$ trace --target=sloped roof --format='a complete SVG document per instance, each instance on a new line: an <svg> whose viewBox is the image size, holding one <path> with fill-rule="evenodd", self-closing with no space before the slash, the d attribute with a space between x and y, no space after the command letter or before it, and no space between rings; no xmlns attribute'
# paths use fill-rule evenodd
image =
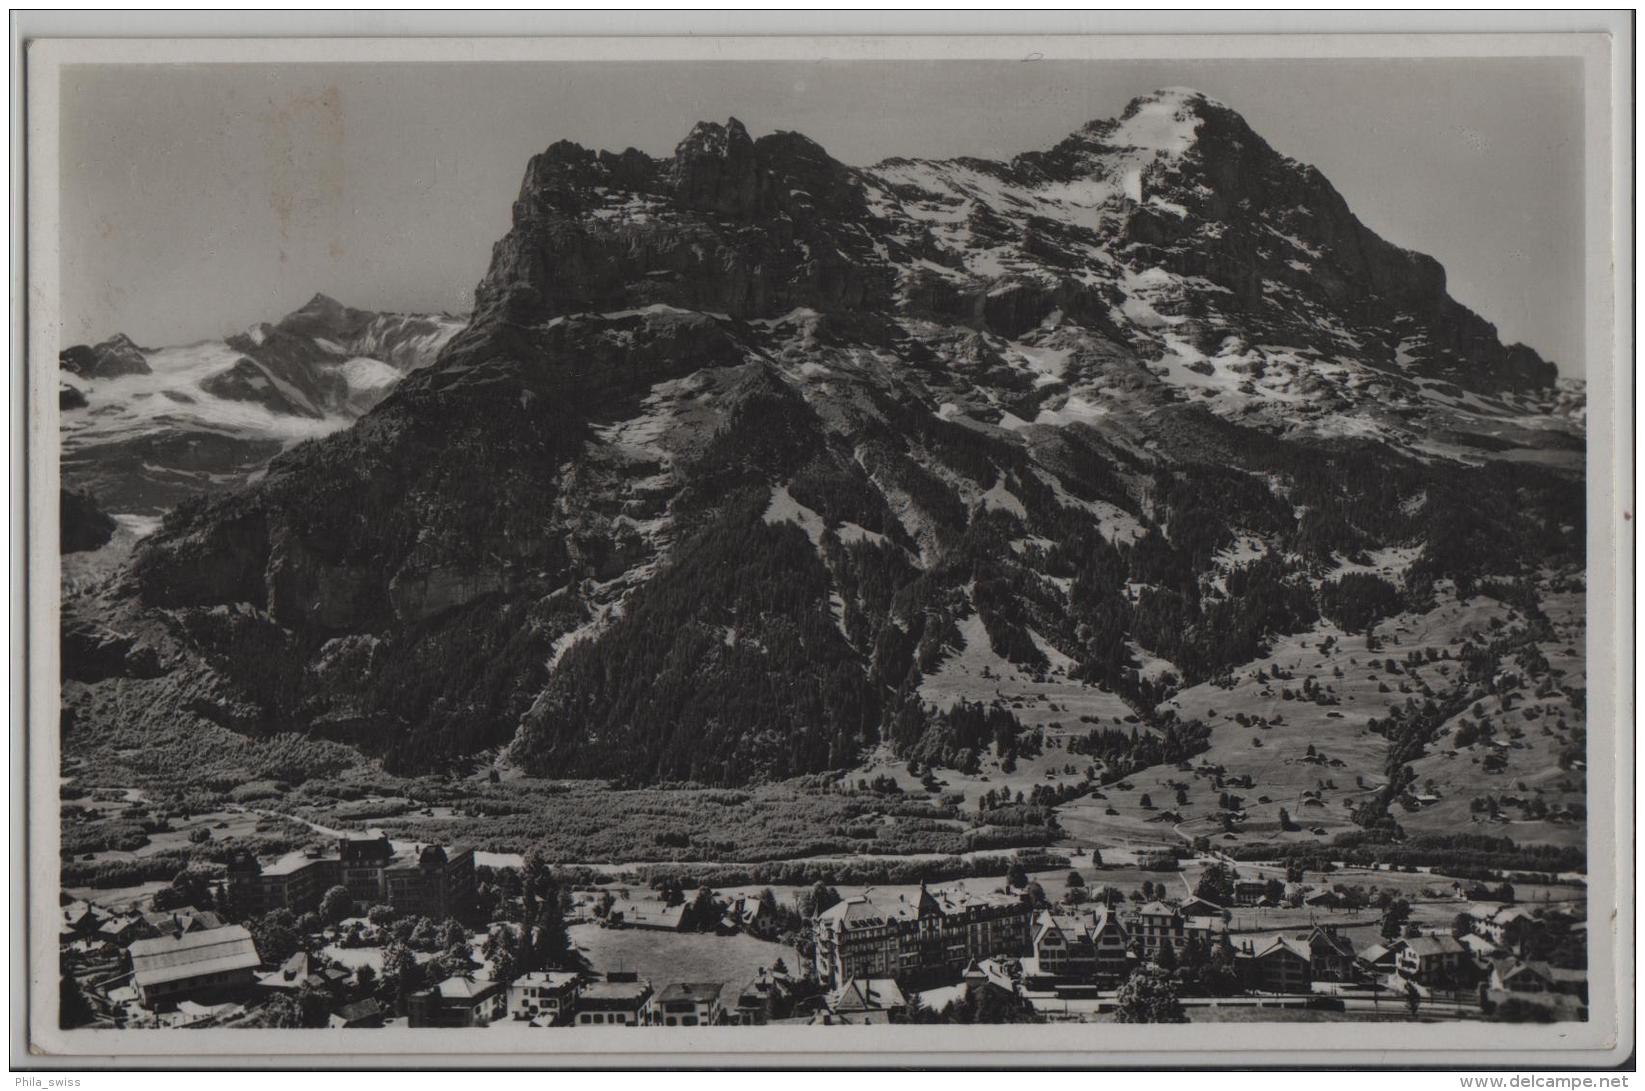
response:
<svg viewBox="0 0 1645 1091"><path fill-rule="evenodd" d="M673 906L666 906L658 902L619 901L611 906L610 914L621 914L624 923L631 925L649 924L677 928L683 917L688 906L684 903Z"/></svg>
<svg viewBox="0 0 1645 1091"><path fill-rule="evenodd" d="M836 922L841 927L847 929L878 927L888 923L889 917L868 898L862 895L857 895L837 903L819 915L819 920Z"/></svg>
<svg viewBox="0 0 1645 1091"><path fill-rule="evenodd" d="M580 975L574 972L552 971L533 971L521 975L514 980L513 984L517 986L530 986L545 987L557 989L576 982Z"/></svg>
<svg viewBox="0 0 1645 1091"><path fill-rule="evenodd" d="M1274 941L1255 955L1259 959L1267 958L1282 951L1288 952L1307 962L1312 962L1312 952L1310 947L1296 940L1284 936L1276 937Z"/></svg>
<svg viewBox="0 0 1645 1091"><path fill-rule="evenodd" d="M1520 920L1535 920L1534 915L1532 911L1523 906L1508 906L1499 910L1492 919L1496 923L1505 925Z"/></svg>
<svg viewBox="0 0 1645 1091"><path fill-rule="evenodd" d="M1488 938L1477 934L1471 933L1460 937L1460 942L1475 953L1489 956L1500 950L1497 945Z"/></svg>
<svg viewBox="0 0 1645 1091"><path fill-rule="evenodd" d="M1374 943L1359 952L1359 957L1369 962L1375 962L1404 948L1406 941L1397 939L1387 942L1380 942Z"/></svg>
<svg viewBox="0 0 1645 1091"><path fill-rule="evenodd" d="M1116 928L1120 931L1122 938L1129 939L1129 932L1124 921L1117 912L1105 908L1095 912L1091 921L1091 932L1094 940L1100 940L1103 932L1110 927Z"/></svg>
<svg viewBox="0 0 1645 1091"><path fill-rule="evenodd" d="M895 980L890 978L852 978L828 996L828 1007L835 1012L876 1011L905 1006L906 1000Z"/></svg>
<svg viewBox="0 0 1645 1091"><path fill-rule="evenodd" d="M1455 954L1464 952L1465 948L1458 940L1449 935L1431 935L1411 938L1405 941L1409 950L1419 957L1447 954Z"/></svg>
<svg viewBox="0 0 1645 1091"><path fill-rule="evenodd" d="M1501 978L1505 981L1528 975L1534 976L1545 982L1552 984L1554 979L1546 963L1532 962L1520 962L1507 969L1498 968Z"/></svg>
<svg viewBox="0 0 1645 1091"><path fill-rule="evenodd" d="M1088 919L1074 914L1061 914L1043 910L1037 917L1034 941L1036 945L1049 933L1055 930L1070 942L1089 939L1091 934Z"/></svg>
<svg viewBox="0 0 1645 1091"><path fill-rule="evenodd" d="M452 976L441 981L430 990L439 994L443 999L460 1000L479 1000L495 992L500 986L498 982L486 977L474 977Z"/></svg>
<svg viewBox="0 0 1645 1091"><path fill-rule="evenodd" d="M164 937L136 941L129 949L133 968L133 979L136 984L146 986L205 975L258 967L261 961L249 932L243 926L236 925L186 934L178 938Z"/></svg>
<svg viewBox="0 0 1645 1091"><path fill-rule="evenodd" d="M651 996L652 988L648 981L594 981L580 988L579 1003L604 1002L636 1004Z"/></svg>
<svg viewBox="0 0 1645 1091"><path fill-rule="evenodd" d="M1339 954L1351 957L1355 954L1351 941L1344 934L1325 928L1316 926L1307 936L1308 943L1311 947L1315 939L1322 940L1326 945Z"/></svg>
<svg viewBox="0 0 1645 1091"><path fill-rule="evenodd" d="M689 982L671 984L665 987L659 995L658 1002L689 1000L695 1003L704 1003L716 1000L725 984L718 982Z"/></svg>
<svg viewBox="0 0 1645 1091"><path fill-rule="evenodd" d="M345 1005L337 1009L333 1014L347 1022L355 1022L375 1018L383 1014L382 1005L374 998L366 998Z"/></svg>

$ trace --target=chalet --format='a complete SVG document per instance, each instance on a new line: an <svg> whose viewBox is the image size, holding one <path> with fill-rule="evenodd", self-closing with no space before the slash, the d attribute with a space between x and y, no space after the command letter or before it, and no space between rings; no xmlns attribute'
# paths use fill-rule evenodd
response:
<svg viewBox="0 0 1645 1091"><path fill-rule="evenodd" d="M1215 918L1220 920L1225 911L1223 907L1196 896L1190 898L1179 905L1178 910L1182 916L1191 920L1198 918Z"/></svg>
<svg viewBox="0 0 1645 1091"><path fill-rule="evenodd" d="M728 984L722 991L720 1004L724 1014L723 1021L729 1025L766 1025L776 1014L786 1012L790 1005L792 982L786 975L774 973L761 966L753 979L740 985Z"/></svg>
<svg viewBox="0 0 1645 1091"><path fill-rule="evenodd" d="M574 1005L574 1022L576 1026L603 1025L637 1026L641 1024L653 994L652 986L631 973L607 973L606 979L585 984L579 988Z"/></svg>
<svg viewBox="0 0 1645 1091"><path fill-rule="evenodd" d="M1456 982L1463 969L1463 964L1467 959L1467 949L1451 935L1431 935L1405 939L1403 948L1396 957L1396 969L1402 976L1426 985L1442 982Z"/></svg>
<svg viewBox="0 0 1645 1091"><path fill-rule="evenodd" d="M97 935L105 922L109 919L110 915L106 910L85 901L74 901L60 907L60 932L65 935L86 936Z"/></svg>
<svg viewBox="0 0 1645 1091"><path fill-rule="evenodd" d="M726 906L719 927L722 932L730 933L741 931L756 934L761 934L777 927L776 922L770 919L759 897L748 895L738 895Z"/></svg>
<svg viewBox="0 0 1645 1091"><path fill-rule="evenodd" d="M720 999L723 983L673 983L651 998L644 1019L646 1025L675 1027L712 1026L721 1022L722 1010Z"/></svg>
<svg viewBox="0 0 1645 1091"><path fill-rule="evenodd" d="M548 1027L567 1025L572 1019L578 992L579 977L576 973L539 971L523 974L508 986L507 1011L514 1020L527 1021L534 1026Z"/></svg>
<svg viewBox="0 0 1645 1091"><path fill-rule="evenodd" d="M1014 963L1009 964L998 957L974 961L968 966L962 976L962 984L968 993L980 989L991 989L1007 996L1017 996L1020 992L1020 984L1013 972Z"/></svg>
<svg viewBox="0 0 1645 1091"><path fill-rule="evenodd" d="M1528 908L1511 905L1504 907L1496 907L1487 915L1481 915L1472 910L1469 914L1475 931L1486 936L1499 946L1506 946L1516 943L1527 929L1537 927L1541 924ZM1490 908L1475 906L1476 910Z"/></svg>
<svg viewBox="0 0 1645 1091"><path fill-rule="evenodd" d="M1256 906L1267 894L1267 882L1262 880L1238 880L1234 883L1233 900L1235 905L1245 907Z"/></svg>
<svg viewBox="0 0 1645 1091"><path fill-rule="evenodd" d="M1284 937L1277 937L1266 947L1249 957L1247 968L1249 987L1272 993L1311 993L1313 974L1310 948L1302 942Z"/></svg>
<svg viewBox="0 0 1645 1091"><path fill-rule="evenodd" d="M1144 960L1154 959L1163 944L1170 943L1179 955L1186 942L1186 930L1184 918L1176 909L1162 902L1156 901L1141 906L1135 913L1130 931Z"/></svg>
<svg viewBox="0 0 1645 1091"><path fill-rule="evenodd" d="M1154 849L1150 850L1141 850L1135 855L1138 869L1152 871L1174 871L1179 869L1179 860L1175 852L1165 849Z"/></svg>
<svg viewBox="0 0 1645 1091"><path fill-rule="evenodd" d="M1359 952L1358 959L1362 967L1372 974L1391 974L1396 971L1398 954L1405 947L1405 941L1397 939L1373 944Z"/></svg>
<svg viewBox="0 0 1645 1091"><path fill-rule="evenodd" d="M100 938L121 947L129 947L135 942L148 939L159 938L159 934L142 915L129 914L108 919L100 927L97 934Z"/></svg>
<svg viewBox="0 0 1645 1091"><path fill-rule="evenodd" d="M1302 938L1310 953L1310 960L1313 979L1340 982L1353 980L1356 976L1357 960L1352 943L1334 927L1316 926Z"/></svg>
<svg viewBox="0 0 1645 1091"><path fill-rule="evenodd" d="M502 983L491 979L454 976L408 996L406 1009L410 1028L442 1027L484 1027L504 1016L507 1010L508 992Z"/></svg>
<svg viewBox="0 0 1645 1091"><path fill-rule="evenodd" d="M907 1001L894 979L887 978L853 979L827 995L827 1009L837 1022L860 1024L889 1023L893 1012L899 1012L906 1008Z"/></svg>
<svg viewBox="0 0 1645 1091"><path fill-rule="evenodd" d="M328 1025L331 1029L357 1029L381 1027L384 1020L384 1011L377 999L367 998L341 1006L330 1014Z"/></svg>
<svg viewBox="0 0 1645 1091"><path fill-rule="evenodd" d="M152 1009L164 1003L205 996L234 994L253 984L255 971L261 963L250 933L243 926L236 925L177 937L161 937L134 941L128 951L132 969L132 983L143 1006Z"/></svg>
<svg viewBox="0 0 1645 1091"><path fill-rule="evenodd" d="M1343 897L1334 890L1324 889L1308 894L1302 899L1303 905L1311 908L1333 910L1343 907Z"/></svg>
<svg viewBox="0 0 1645 1091"><path fill-rule="evenodd" d="M1094 975L1096 968L1096 952L1089 919L1080 914L1064 914L1042 911L1037 918L1033 943L1034 956L1040 973L1052 977L1088 978Z"/></svg>
<svg viewBox="0 0 1645 1091"><path fill-rule="evenodd" d="M1497 962L1491 974L1489 986L1492 990L1516 993L1547 993L1555 990L1555 982L1546 964L1504 959Z"/></svg>

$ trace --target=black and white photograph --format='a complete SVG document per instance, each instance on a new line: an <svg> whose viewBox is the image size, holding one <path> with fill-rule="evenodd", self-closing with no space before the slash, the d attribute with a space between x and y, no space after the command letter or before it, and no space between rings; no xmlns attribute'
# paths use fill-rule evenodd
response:
<svg viewBox="0 0 1645 1091"><path fill-rule="evenodd" d="M735 1051L745 1039L814 1054L882 1049L1300 1049L1609 1049L1632 1036L1632 824L1631 554L1630 375L1613 262L1613 43L1550 34L1536 50L1433 42L1404 54L1283 48L1270 57L1048 41L984 48L668 47L430 52L441 43L38 43L30 58L29 179L30 670L28 753L30 1027L46 1053L527 1053L539 1065L586 1050Z"/></svg>

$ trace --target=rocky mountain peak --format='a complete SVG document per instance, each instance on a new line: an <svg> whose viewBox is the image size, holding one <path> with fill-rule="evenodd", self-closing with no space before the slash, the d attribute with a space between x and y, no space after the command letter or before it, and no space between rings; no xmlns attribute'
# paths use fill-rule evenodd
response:
<svg viewBox="0 0 1645 1091"><path fill-rule="evenodd" d="M752 147L753 141L743 123L735 117L730 117L724 125L708 121L700 121L695 124L688 135L676 146L675 157L677 162L683 159L704 156L731 158L744 153Z"/></svg>
<svg viewBox="0 0 1645 1091"><path fill-rule="evenodd" d="M677 147L673 163L675 203L683 209L736 218L749 218L760 213L766 192L753 141L740 121L732 117L724 126L709 122L699 122Z"/></svg>
<svg viewBox="0 0 1645 1091"><path fill-rule="evenodd" d="M1545 409L1553 368L1447 296L1439 263L1379 238L1321 175L1269 147L1229 108L1195 92L1168 88L1015 161L895 159L854 169L795 132L753 137L738 120L698 123L668 157L553 144L532 159L464 331L348 428L280 455L253 486L177 514L143 545L116 607L163 635L179 676L235 691L245 716L218 726L326 734L379 755L390 769L431 769L512 741L511 758L538 775L749 781L843 767L874 744L948 764L976 747L942 717L961 693L993 701L1001 678L1055 687L1104 720L1151 719L1178 684L1211 684L1260 659L1276 634L1305 633L1334 603L1320 583L1377 564L1411 594L1580 561L1581 449L1580 426ZM347 374L368 341L297 345L279 330L242 350L238 376L327 405L326 376ZM166 724L217 713L155 699L133 679L132 714ZM340 312L322 297L297 313L318 323Z"/></svg>
<svg viewBox="0 0 1645 1091"><path fill-rule="evenodd" d="M93 346L81 345L70 346L60 351L60 368L84 379L110 379L128 375L147 375L151 370L143 350L124 333L117 333L108 339Z"/></svg>
<svg viewBox="0 0 1645 1091"><path fill-rule="evenodd" d="M354 336L377 317L374 313L350 307L323 293L317 293L300 308L281 319L276 325L282 331L304 337L322 337L336 341L346 340Z"/></svg>

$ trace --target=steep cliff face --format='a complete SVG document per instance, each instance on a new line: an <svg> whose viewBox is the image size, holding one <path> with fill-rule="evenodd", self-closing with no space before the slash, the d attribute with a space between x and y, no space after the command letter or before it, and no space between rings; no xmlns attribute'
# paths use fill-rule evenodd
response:
<svg viewBox="0 0 1645 1091"><path fill-rule="evenodd" d="M60 492L60 552L65 553L88 551L98 549L111 539L116 529L115 521L99 507L93 496L63 488Z"/></svg>
<svg viewBox="0 0 1645 1091"><path fill-rule="evenodd" d="M796 133L752 138L739 122L699 124L667 158L554 145L533 159L467 326L348 429L281 453L253 486L173 510L123 580L81 603L153 650L142 677L120 675L99 639L64 694L81 717L191 714L248 731L303 730L350 741L399 769L435 768L500 743L533 772L735 782L841 766L874 741L941 758L952 661L989 663L1149 719L1173 685L1210 678L1254 657L1268 638L1313 624L1318 586L1367 550L1403 546L1402 593L1580 559L1580 430L1545 363L1448 298L1439 264L1376 238L1318 172L1278 155L1228 109L1192 92L1165 91L1014 162L890 160L866 171L845 166ZM317 371L309 387L292 370L388 336L381 321L321 299L235 347L294 410L337 404Z"/></svg>

